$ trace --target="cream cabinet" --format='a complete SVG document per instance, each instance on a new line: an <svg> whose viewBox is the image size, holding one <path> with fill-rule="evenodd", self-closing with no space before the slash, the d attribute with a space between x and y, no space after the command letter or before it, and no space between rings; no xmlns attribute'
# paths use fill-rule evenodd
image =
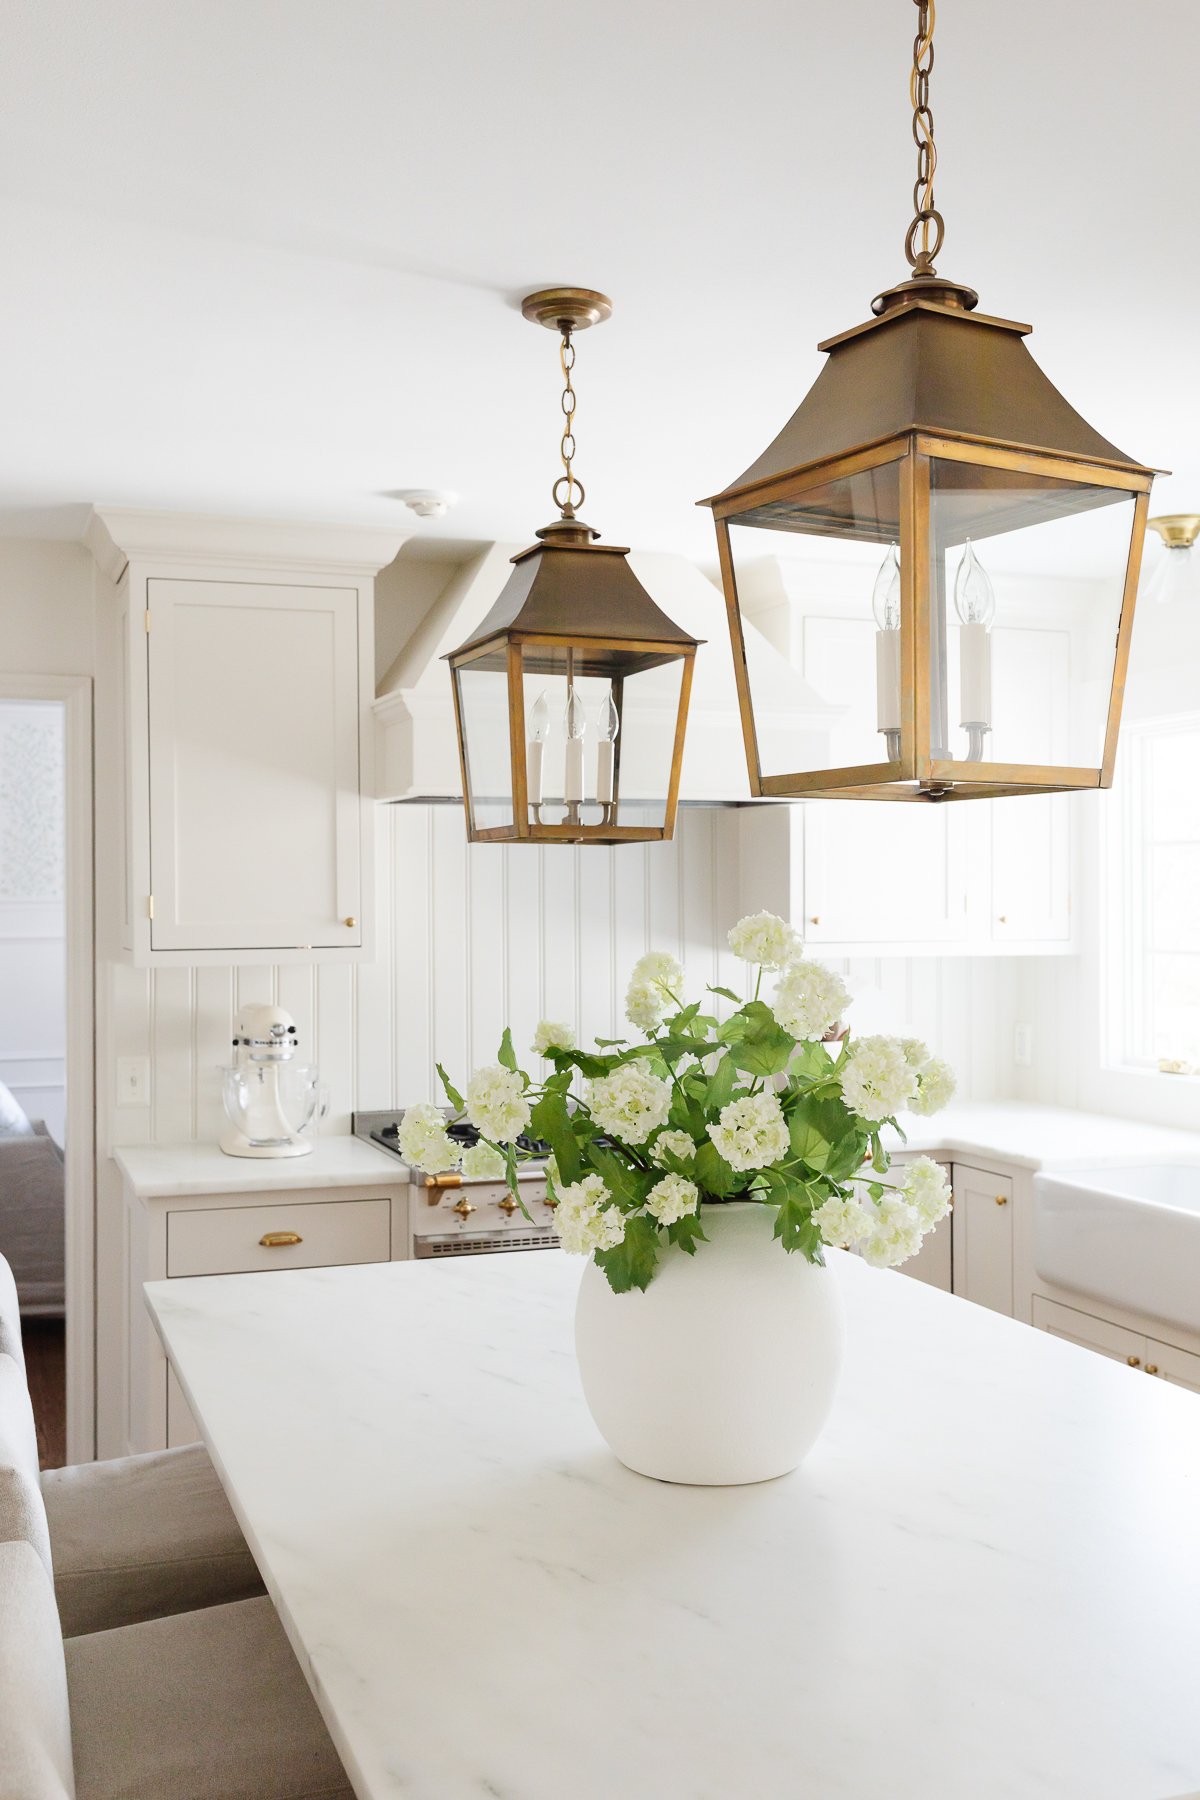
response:
<svg viewBox="0 0 1200 1800"><path fill-rule="evenodd" d="M1009 1177L955 1162L953 1172L954 1291L971 1301L1010 1316L1014 1309L1013 1228L1013 1180Z"/></svg>
<svg viewBox="0 0 1200 1800"><path fill-rule="evenodd" d="M1033 1323L1041 1329L1126 1364L1132 1369L1200 1393L1200 1356L1101 1317L1096 1316L1036 1294L1033 1299Z"/></svg>
<svg viewBox="0 0 1200 1800"><path fill-rule="evenodd" d="M373 577L400 547L398 533L105 512L93 516L88 543L114 584L120 634L125 777L121 814L126 850L125 947L138 964L360 960L373 953Z"/></svg>
<svg viewBox="0 0 1200 1800"><path fill-rule="evenodd" d="M126 1172L125 1196L127 1292L127 1438L131 1453L175 1446L194 1440L198 1435L183 1393L170 1369L144 1303L143 1283L154 1280L334 1266L405 1259L409 1253L408 1190L406 1183L358 1178L325 1186L287 1187L281 1183L269 1191L177 1193L167 1181L162 1192L149 1192ZM171 1157L186 1167L188 1150L155 1152L152 1148L141 1155ZM314 1155L339 1154L340 1146L320 1145ZM349 1156L361 1155L362 1147L353 1140Z"/></svg>
<svg viewBox="0 0 1200 1800"><path fill-rule="evenodd" d="M748 911L767 906L800 928L807 943L825 955L904 954L996 955L1065 953L1075 948L1071 887L1075 858L1073 801L1065 795L941 804L820 800L747 809L743 900ZM826 747L827 766L860 763L877 738L873 679L875 627L868 610L872 570L847 593L845 569L829 570L828 593L818 598L812 569L802 581L785 564L766 557L756 579L749 575L743 608L776 647L835 710ZM1074 590L1056 594L1057 626L1038 622L1045 598L1035 586L1031 593L1009 592L1009 621L991 634L997 693L1005 694L1006 712L996 720L991 753L1025 762L1067 760ZM957 625L952 619L948 638L952 701L957 689Z"/></svg>

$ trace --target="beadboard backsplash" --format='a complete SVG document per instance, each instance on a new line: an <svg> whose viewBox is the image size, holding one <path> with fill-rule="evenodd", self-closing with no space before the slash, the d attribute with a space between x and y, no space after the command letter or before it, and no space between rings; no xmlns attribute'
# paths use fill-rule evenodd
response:
<svg viewBox="0 0 1200 1800"><path fill-rule="evenodd" d="M739 811L683 808L673 844L616 848L468 846L457 807L403 805L379 808L379 959L359 966L140 969L108 964L110 1041L98 1061L107 1082L108 1144L215 1139L223 1123L218 1068L230 1060L233 1017L240 1000L274 1000L296 1018L303 1057L317 1062L330 1099L325 1131L345 1132L351 1111L439 1098L434 1061L463 1078L475 1064L493 1060L506 1021L523 1050L541 1016L569 1021L582 1039L623 1035L622 1002L630 964L649 947L668 949L684 962L693 996L708 982L740 987L744 972L725 946L725 933L738 914ZM1011 971L1003 959L872 958L838 963L856 998L851 1020L861 1030L904 1030L923 1036L955 1065L964 1097L990 1097L1007 1092L1012 1034L1004 1031ZM145 1056L151 1063L151 1094L148 1106L115 1106L110 1078L117 1056Z"/></svg>

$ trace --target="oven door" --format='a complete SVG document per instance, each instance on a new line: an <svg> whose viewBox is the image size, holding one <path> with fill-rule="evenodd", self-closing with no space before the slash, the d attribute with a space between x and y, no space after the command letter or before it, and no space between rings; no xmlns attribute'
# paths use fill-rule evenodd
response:
<svg viewBox="0 0 1200 1800"><path fill-rule="evenodd" d="M553 1229L511 1229L503 1231L422 1236L414 1239L414 1259L428 1259L492 1253L554 1249L558 1246L558 1238Z"/></svg>

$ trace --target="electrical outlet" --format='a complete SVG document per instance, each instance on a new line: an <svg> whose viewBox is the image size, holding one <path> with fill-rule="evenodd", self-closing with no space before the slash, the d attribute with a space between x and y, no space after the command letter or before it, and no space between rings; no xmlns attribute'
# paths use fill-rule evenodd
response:
<svg viewBox="0 0 1200 1800"><path fill-rule="evenodd" d="M1014 1046L1013 1050L1014 1062L1019 1067L1031 1067L1033 1058L1033 1027L1029 1024L1017 1024L1014 1029Z"/></svg>
<svg viewBox="0 0 1200 1800"><path fill-rule="evenodd" d="M117 1104L127 1106L144 1106L150 1104L150 1060L145 1057L119 1057L117 1061Z"/></svg>

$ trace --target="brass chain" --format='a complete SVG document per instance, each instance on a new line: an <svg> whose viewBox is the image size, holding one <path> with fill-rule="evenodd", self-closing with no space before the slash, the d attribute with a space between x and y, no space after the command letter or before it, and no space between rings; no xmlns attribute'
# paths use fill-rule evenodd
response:
<svg viewBox="0 0 1200 1800"><path fill-rule="evenodd" d="M935 0L914 0L918 7L918 30L914 41L913 66L910 78L910 97L913 110L912 133L917 149L917 175L913 192L914 217L907 231L905 242L905 257L917 277L934 275L934 261L944 242L944 221L934 202L934 177L937 159L934 137L934 123L929 101L929 82L934 62L933 36L936 12Z"/></svg>
<svg viewBox="0 0 1200 1800"><path fill-rule="evenodd" d="M560 443L560 452L564 473L553 483L552 494L554 504L559 506L562 518L574 519L576 506L581 505L586 497L583 485L573 473L573 461L576 451L576 443L573 430L576 407L576 396L572 380L576 354L569 324L562 322L560 326L562 337L560 348L560 363L564 385L560 400L564 421L564 426ZM559 500L559 489L565 484L565 500Z"/></svg>

